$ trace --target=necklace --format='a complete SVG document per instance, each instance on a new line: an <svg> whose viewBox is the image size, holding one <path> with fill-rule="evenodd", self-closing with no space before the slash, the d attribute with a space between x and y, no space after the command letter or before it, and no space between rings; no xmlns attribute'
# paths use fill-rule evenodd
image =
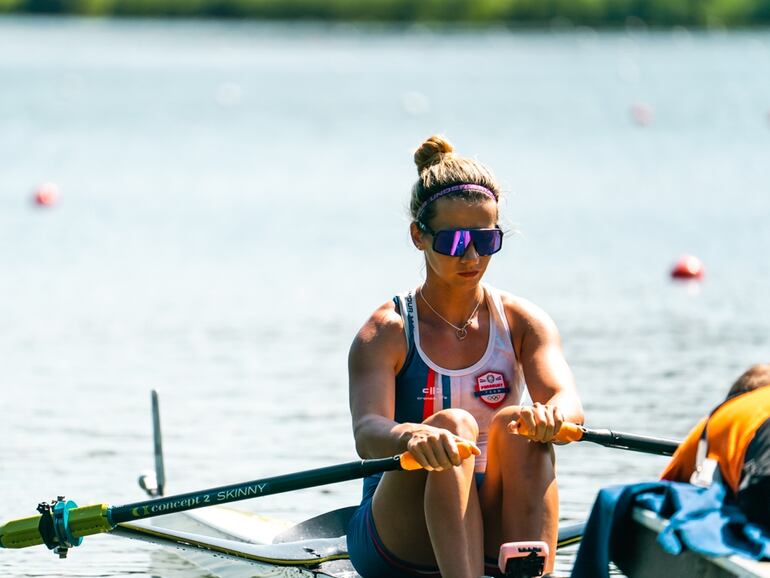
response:
<svg viewBox="0 0 770 578"><path fill-rule="evenodd" d="M440 314L426 299L423 294L422 288L420 288L419 295L432 312L436 314L443 321L455 329L456 337L461 341L467 337L467 328L471 323L477 312L483 300L483 296L479 301L473 311L464 324L460 327L456 326Z"/></svg>

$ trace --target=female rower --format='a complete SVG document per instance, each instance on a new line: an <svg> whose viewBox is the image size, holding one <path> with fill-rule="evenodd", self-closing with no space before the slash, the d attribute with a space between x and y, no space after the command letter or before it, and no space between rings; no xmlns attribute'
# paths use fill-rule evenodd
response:
<svg viewBox="0 0 770 578"><path fill-rule="evenodd" d="M582 423L583 413L570 370L564 358L557 329L547 314L531 303L481 283L492 255L501 249L503 233L498 225L499 187L490 172L478 162L455 155L451 144L435 135L424 142L413 156L420 175L412 190L410 236L416 248L425 254L426 279L419 287L381 305L363 326L352 343L349 358L350 400L356 448L362 458L377 458L410 451L425 469L418 472L390 472L364 480L364 498L348 529L348 547L353 565L364 578L426 576L477 578L484 573L485 557L496 559L501 542L538 539L548 542L551 551L546 570L552 568L558 528L558 496L552 440L565 420ZM460 439L472 442L474 455L462 462L456 445ZM534 441L512 434L518 424L526 425Z"/></svg>

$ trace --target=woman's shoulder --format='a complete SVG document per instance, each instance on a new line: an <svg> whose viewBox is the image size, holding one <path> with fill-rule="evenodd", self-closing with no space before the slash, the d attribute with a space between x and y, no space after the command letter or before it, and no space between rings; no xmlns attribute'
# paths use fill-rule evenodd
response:
<svg viewBox="0 0 770 578"><path fill-rule="evenodd" d="M507 316L512 323L512 330L517 331L522 331L528 329L532 329L540 331L555 331L556 327L553 321L546 311L531 301L503 290L494 289L499 295Z"/></svg>
<svg viewBox="0 0 770 578"><path fill-rule="evenodd" d="M376 342L385 344L399 340L403 341L404 323L401 315L394 300L388 300L377 307L363 325L357 334L356 341L363 344L367 344Z"/></svg>
<svg viewBox="0 0 770 578"><path fill-rule="evenodd" d="M499 295L501 301L506 311L521 317L534 316L545 314L544 310L531 301L527 299L509 292L488 286L487 286L490 291Z"/></svg>

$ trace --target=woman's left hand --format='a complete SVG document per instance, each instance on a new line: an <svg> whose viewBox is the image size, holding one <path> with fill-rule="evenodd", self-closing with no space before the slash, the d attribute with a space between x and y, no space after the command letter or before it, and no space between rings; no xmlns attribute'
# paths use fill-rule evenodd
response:
<svg viewBox="0 0 770 578"><path fill-rule="evenodd" d="M524 435L531 440L539 442L551 442L560 429L565 420L559 407L554 405L546 405L536 402L531 406L517 406L511 413L512 419L507 428L510 433Z"/></svg>

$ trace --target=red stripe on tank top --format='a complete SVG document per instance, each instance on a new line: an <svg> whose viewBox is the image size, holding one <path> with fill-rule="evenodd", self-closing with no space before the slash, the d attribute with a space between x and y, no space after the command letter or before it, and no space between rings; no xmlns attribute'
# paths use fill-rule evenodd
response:
<svg viewBox="0 0 770 578"><path fill-rule="evenodd" d="M425 387L423 390L424 397L423 398L423 421L432 415L434 412L435 388L435 379L436 373L432 368L428 368L428 373Z"/></svg>

